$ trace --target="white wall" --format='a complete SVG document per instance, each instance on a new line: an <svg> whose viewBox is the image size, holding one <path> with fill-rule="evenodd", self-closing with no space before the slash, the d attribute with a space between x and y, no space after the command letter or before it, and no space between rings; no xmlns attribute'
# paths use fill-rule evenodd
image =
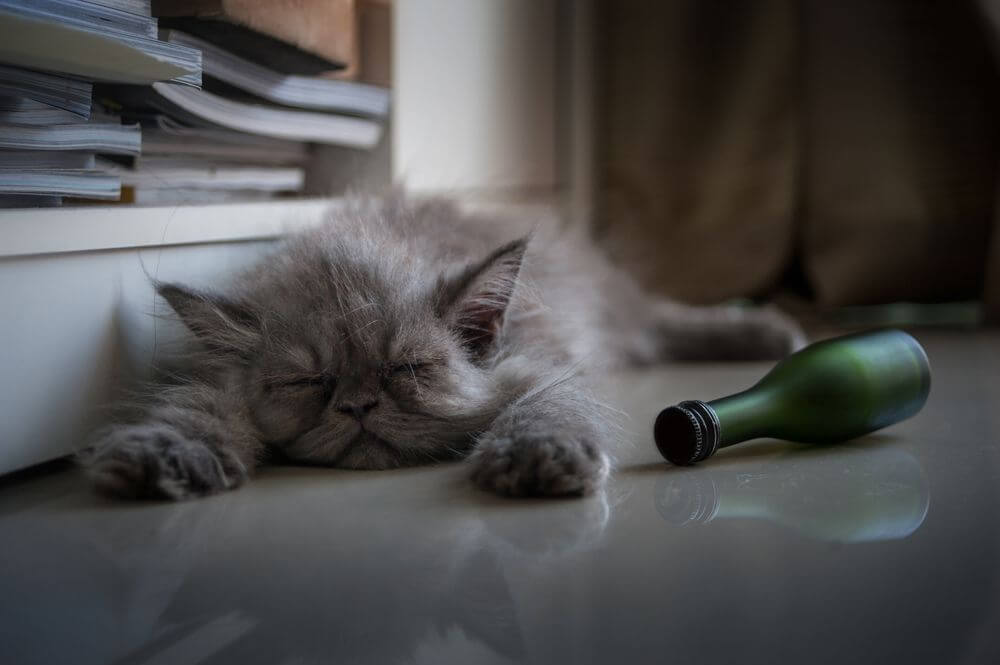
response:
<svg viewBox="0 0 1000 665"><path fill-rule="evenodd" d="M557 185L556 142L556 0L401 0L395 4L393 74L394 78L393 179L419 191L534 191L550 189Z"/></svg>
<svg viewBox="0 0 1000 665"><path fill-rule="evenodd" d="M0 474L77 451L83 445L87 433L100 422L115 391L136 377L149 374L156 354L179 337L178 323L156 319L151 314L165 314L166 304L157 300L147 275L202 286L224 282L226 277L258 257L268 242L248 242L12 257L0 259L0 369Z"/></svg>

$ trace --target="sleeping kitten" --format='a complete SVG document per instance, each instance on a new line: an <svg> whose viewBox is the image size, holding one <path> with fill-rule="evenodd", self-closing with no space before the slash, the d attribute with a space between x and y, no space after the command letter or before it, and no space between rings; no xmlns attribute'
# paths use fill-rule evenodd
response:
<svg viewBox="0 0 1000 665"><path fill-rule="evenodd" d="M595 372L667 359L777 358L800 346L804 337L793 321L773 310L691 307L652 298L580 237L551 225L476 217L442 201L417 203L395 200L361 203L333 214L328 224L292 237L268 259L241 276L225 296L159 282L157 289L196 337L184 378L162 386L136 419L107 428L83 460L98 489L118 496L181 499L232 489L247 480L269 453L298 462L358 469L380 469L466 457L476 485L504 495L579 495L594 492L608 476L613 435L607 413L586 388Z"/></svg>

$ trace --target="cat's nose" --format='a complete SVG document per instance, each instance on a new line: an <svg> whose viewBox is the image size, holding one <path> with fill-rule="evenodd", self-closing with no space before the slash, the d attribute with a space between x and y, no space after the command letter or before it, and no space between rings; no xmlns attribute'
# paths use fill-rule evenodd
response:
<svg viewBox="0 0 1000 665"><path fill-rule="evenodd" d="M378 399L374 399L366 402L346 403L339 406L338 410L343 413L351 415L360 420L370 411L378 405Z"/></svg>

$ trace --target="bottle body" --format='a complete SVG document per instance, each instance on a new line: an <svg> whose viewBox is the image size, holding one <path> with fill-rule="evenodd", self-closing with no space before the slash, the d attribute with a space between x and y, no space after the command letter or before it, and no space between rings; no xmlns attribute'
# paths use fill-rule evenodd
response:
<svg viewBox="0 0 1000 665"><path fill-rule="evenodd" d="M930 372L926 354L914 338L900 330L886 330L845 336L813 344L783 360L749 390L708 402L685 402L661 413L654 431L658 447L670 461L683 464L706 458L720 448L754 438L767 437L810 443L829 443L846 440L877 430L915 415L925 403L930 391Z"/></svg>

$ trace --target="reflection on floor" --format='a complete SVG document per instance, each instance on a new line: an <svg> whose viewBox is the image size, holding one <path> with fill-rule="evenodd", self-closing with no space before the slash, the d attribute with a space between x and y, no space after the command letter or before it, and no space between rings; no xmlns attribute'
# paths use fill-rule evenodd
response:
<svg viewBox="0 0 1000 665"><path fill-rule="evenodd" d="M765 440L728 449L696 469L674 469L659 459L648 430L658 408L685 398L712 398L748 386L767 368L758 364L671 367L614 378L607 390L629 415L630 443L621 450L619 469L605 493L584 500L506 501L469 488L461 464L381 473L276 467L239 492L177 505L112 503L90 494L74 470L61 469L0 485L0 659L5 663L422 663L903 662L998 663L1000 612L1000 489L1000 337L985 335L917 334L927 349L936 375L926 411L911 421L848 445L814 448Z"/></svg>

